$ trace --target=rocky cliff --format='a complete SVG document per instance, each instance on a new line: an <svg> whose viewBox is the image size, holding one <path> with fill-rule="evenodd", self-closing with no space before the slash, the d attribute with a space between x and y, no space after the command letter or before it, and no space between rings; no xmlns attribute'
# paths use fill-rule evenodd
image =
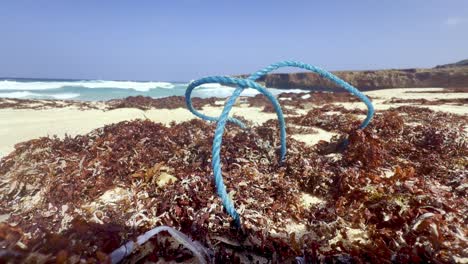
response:
<svg viewBox="0 0 468 264"><path fill-rule="evenodd" d="M362 90L371 90L389 88L435 87L468 87L468 66L466 60L458 63L443 65L430 69L400 69L382 70L360 71L338 71L333 73ZM313 73L305 73L286 73L270 74L259 81L264 83L268 87L273 87L287 89L299 88L303 89L320 90L328 88L337 88L337 86L330 82Z"/></svg>

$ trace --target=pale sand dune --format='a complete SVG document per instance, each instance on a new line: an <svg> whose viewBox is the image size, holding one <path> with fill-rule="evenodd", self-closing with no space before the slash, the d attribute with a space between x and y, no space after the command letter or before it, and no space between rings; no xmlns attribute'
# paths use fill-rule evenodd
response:
<svg viewBox="0 0 468 264"><path fill-rule="evenodd" d="M168 125L171 121L182 122L197 118L186 109L182 108L172 110L164 109L156 109L145 111L127 108L108 111L96 110L79 110L75 108L61 108L59 109L33 110L29 109L0 109L0 158L14 150L14 145L20 142L44 136L56 135L62 138L65 134L72 135L84 134L105 125L126 120L147 119ZM409 91L433 91L442 90L441 88L389 89L366 92L370 96L379 98L373 101L377 111L406 104L382 104L383 101L391 99L392 97L408 99L424 98L429 100L446 98L468 98L468 93L405 93ZM262 108L254 107L249 107L245 104L241 104L233 108L232 114L241 116L257 125L261 124L270 119L275 119L277 114L261 112ZM291 135L297 140L314 145L320 140L330 140L332 133L317 129L319 133L300 135ZM447 104L424 106L433 110L442 111L463 115L468 114L468 107ZM219 116L223 106L217 107L209 106L202 109L203 113L213 116ZM355 108L366 109L364 103L336 103L347 108ZM298 109L299 114L305 114L307 110Z"/></svg>

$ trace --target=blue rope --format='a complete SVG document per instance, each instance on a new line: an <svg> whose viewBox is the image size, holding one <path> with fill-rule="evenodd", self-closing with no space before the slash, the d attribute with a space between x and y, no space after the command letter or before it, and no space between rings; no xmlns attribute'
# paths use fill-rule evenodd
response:
<svg viewBox="0 0 468 264"><path fill-rule="evenodd" d="M318 74L320 76L332 81L356 96L365 103L368 109L366 118L359 127L361 129L365 128L371 120L374 114L374 109L370 99L357 89L341 79L329 72L320 68L300 62L294 61L283 61L271 65L252 74L247 79L219 76L206 77L197 80L189 84L185 94L185 98L188 109L195 115L203 119L210 121L217 121L217 125L213 141L212 152L212 164L216 188L225 208L228 213L235 221L237 228L241 226L240 217L236 210L232 201L228 195L223 181L220 160L220 152L225 125L228 121L238 125L242 128L246 127L240 120L230 117L229 114L237 99L246 88L254 88L267 97L273 105L278 117L280 130L281 152L280 162L284 160L286 153L286 127L284 117L279 103L273 94L272 94L264 87L255 82L255 80L281 67L295 67L305 69ZM232 85L238 86L233 93L228 99L219 118L205 115L196 110L193 106L191 100L191 93L196 87L210 83L214 83Z"/></svg>
<svg viewBox="0 0 468 264"><path fill-rule="evenodd" d="M233 85L237 85L237 87L227 102L223 111L225 110L230 100L232 100L232 105L233 105L244 89L248 87L255 89L266 96L272 103L279 121L280 132L281 152L280 161L284 160L286 153L286 125L281 107L275 96L264 87L255 82L251 78L244 80L244 79L220 76L213 76L200 79L193 82L187 87L185 98L186 99L186 103L190 111L201 118L210 121L221 121L221 115L219 118L207 116L197 111L193 106L191 100L191 93L193 89L204 84L215 83ZM247 128L240 120L226 116L226 121L229 121L238 125L242 128ZM227 112L227 116L233 107L231 106ZM258 77L254 79L260 78Z"/></svg>

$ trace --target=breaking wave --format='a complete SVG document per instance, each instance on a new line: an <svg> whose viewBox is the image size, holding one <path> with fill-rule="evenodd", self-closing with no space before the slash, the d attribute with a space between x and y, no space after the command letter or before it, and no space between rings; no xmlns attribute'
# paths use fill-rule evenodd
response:
<svg viewBox="0 0 468 264"><path fill-rule="evenodd" d="M26 91L21 91L17 92L14 92L0 93L0 98L39 98L37 97L43 98L64 99L70 99L75 98L80 96L80 94L76 93L69 93L49 94L44 94L34 93Z"/></svg>
<svg viewBox="0 0 468 264"><path fill-rule="evenodd" d="M150 82L124 81L104 81L98 80L82 81L66 80L20 79L0 79L0 97L6 98L43 99L63 99L86 100L107 100L139 95L157 98L172 96L184 96L188 83ZM231 96L235 88L215 83L201 85L193 91L193 96L202 98L213 97L225 98ZM305 90L295 89L285 90L281 89L267 88L274 96L284 92L295 93L306 92ZM241 96L254 96L260 94L256 89L248 88L242 92Z"/></svg>
<svg viewBox="0 0 468 264"><path fill-rule="evenodd" d="M57 89L69 87L92 88L109 88L128 89L132 89L138 91L145 92L155 88L170 89L174 88L174 84L166 82L147 82L125 81L105 81L101 80L79 81L24 81L6 80L2 80L0 83L0 90L40 90Z"/></svg>

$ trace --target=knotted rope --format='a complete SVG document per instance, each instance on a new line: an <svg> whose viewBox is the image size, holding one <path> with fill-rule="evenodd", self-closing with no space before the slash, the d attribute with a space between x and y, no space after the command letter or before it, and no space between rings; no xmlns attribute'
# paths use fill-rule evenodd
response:
<svg viewBox="0 0 468 264"><path fill-rule="evenodd" d="M246 127L240 120L228 116L237 99L241 94L245 88L252 88L257 90L268 98L272 104L278 117L279 123L281 148L280 161L284 160L286 153L286 126L282 110L275 96L264 87L255 82L259 78L281 67L295 67L305 69L315 73L324 78L330 80L359 98L368 107L367 116L358 129L363 129L368 125L372 118L374 113L374 109L370 99L354 87L326 70L305 63L294 61L283 61L271 65L252 74L246 79L221 76L215 76L202 78L192 82L188 86L185 94L185 98L188 109L195 115L205 120L212 121L217 121L217 125L213 141L212 152L212 165L217 192L221 199L224 207L228 213L235 221L237 227L241 227L241 222L240 217L227 193L223 180L222 175L220 159L220 152L224 130L227 121L231 122L238 125L242 128ZM196 110L193 106L191 100L191 93L196 87L210 83L214 83L232 85L238 86L233 93L227 100L221 114L218 118L205 115Z"/></svg>

